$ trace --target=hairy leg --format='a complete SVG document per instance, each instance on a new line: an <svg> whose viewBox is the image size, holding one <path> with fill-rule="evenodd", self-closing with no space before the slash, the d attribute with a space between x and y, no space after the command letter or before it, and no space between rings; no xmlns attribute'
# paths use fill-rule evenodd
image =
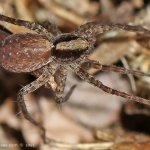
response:
<svg viewBox="0 0 150 150"><path fill-rule="evenodd" d="M27 21L16 19L9 17L8 17L4 15L0 14L0 21L4 21L15 25L22 26L23 26L40 34L45 35L51 42L53 39L53 35L49 32L44 27L39 24L33 22Z"/></svg>
<svg viewBox="0 0 150 150"><path fill-rule="evenodd" d="M142 98L129 94L128 94L124 92L118 91L109 87L104 85L103 83L98 80L96 80L93 76L88 73L77 64L73 64L75 65L70 65L71 69L81 78L91 84L95 86L108 93L122 97L126 98L126 99L134 101L145 104L150 105L150 100Z"/></svg>
<svg viewBox="0 0 150 150"><path fill-rule="evenodd" d="M19 106L25 118L33 124L37 126L42 130L42 135L44 141L45 139L45 130L43 126L30 116L30 115L26 107L26 105L24 99L24 95L25 95L34 91L46 83L49 79L49 74L42 74L41 76L31 83L25 86L19 91L17 99L18 101Z"/></svg>
<svg viewBox="0 0 150 150"><path fill-rule="evenodd" d="M146 29L141 26L135 26L123 24L115 24L107 22L103 23L105 22L100 22L96 21L98 22L94 21L96 22L89 22L85 24L84 24L79 27L74 31L73 30L73 34L78 35L76 36L80 36L84 38L89 38L94 37L98 35L102 34L109 31L120 30L128 31L137 33L138 34L144 34L144 36L150 36L150 30Z"/></svg>
<svg viewBox="0 0 150 150"><path fill-rule="evenodd" d="M56 72L55 73L54 78L57 84L57 86L55 92L55 96L54 94L55 98L55 101L58 103L62 103L68 100L70 97L72 93L76 86L77 85L74 85L72 86L64 97L63 96L65 86L67 74L67 72L66 68L61 65L60 65Z"/></svg>
<svg viewBox="0 0 150 150"><path fill-rule="evenodd" d="M150 78L150 74L148 73L146 73L142 72L129 69L127 69L123 67L119 67L112 65L105 65L101 64L97 61L93 60L88 60L90 59L86 60L86 62L85 62L88 68L92 68L90 67L104 71L108 71L108 72L112 71L113 72L117 72L123 74L131 74L137 76L149 76Z"/></svg>

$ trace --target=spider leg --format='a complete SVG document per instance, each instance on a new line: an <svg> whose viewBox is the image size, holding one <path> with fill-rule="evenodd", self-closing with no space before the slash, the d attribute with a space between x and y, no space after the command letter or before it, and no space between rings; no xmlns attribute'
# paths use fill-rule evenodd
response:
<svg viewBox="0 0 150 150"><path fill-rule="evenodd" d="M129 94L128 94L124 92L118 91L109 87L105 85L100 81L95 79L93 76L88 73L77 64L72 64L71 66L70 64L71 69L81 78L91 84L95 86L108 93L122 97L127 99L130 100L145 104L150 105L150 100L142 98Z"/></svg>
<svg viewBox="0 0 150 150"><path fill-rule="evenodd" d="M34 31L40 34L44 35L51 41L52 41L54 36L49 32L48 31L48 30L44 28L44 27L39 24L33 22L22 20L16 19L9 17L8 17L4 15L0 14L0 21L4 21L12 24L20 26L24 26L24 27Z"/></svg>
<svg viewBox="0 0 150 150"><path fill-rule="evenodd" d="M34 91L46 83L49 79L49 75L48 73L46 74L42 74L41 76L31 83L23 87L19 92L17 98L18 104L25 118L33 124L37 126L41 129L42 133L43 134L41 134L44 141L45 141L45 128L40 124L42 123L38 123L35 119L31 117L27 109L24 99L24 95L25 95Z"/></svg>
<svg viewBox="0 0 150 150"><path fill-rule="evenodd" d="M42 24L43 27L47 29L47 30L55 35L61 34L61 32L56 25L57 24L52 23L48 21L44 21Z"/></svg>
<svg viewBox="0 0 150 150"><path fill-rule="evenodd" d="M104 71L108 71L108 72L112 71L113 72L117 72L123 74L131 74L137 76L149 76L150 78L150 74L149 73L145 73L140 71L133 70L124 68L125 67L119 67L112 65L104 65L99 63L98 61L87 59L86 61L88 68L92 68L90 67Z"/></svg>
<svg viewBox="0 0 150 150"><path fill-rule="evenodd" d="M85 24L84 24L79 27L74 31L73 30L73 34L78 35L76 36L80 36L84 38L88 38L88 39L92 37L94 38L96 36L104 33L109 31L120 30L128 31L137 33L139 34L150 35L150 30L146 29L141 26L135 26L124 24L115 24L107 22L107 23L95 21L96 22L89 22Z"/></svg>
<svg viewBox="0 0 150 150"><path fill-rule="evenodd" d="M70 97L76 86L77 85L73 85L69 90L65 96L63 97L64 90L67 76L67 70L64 66L60 65L58 69L57 67L57 71L55 73L54 78L57 84L57 85L56 89L54 93L56 94L54 94L55 98L55 101L60 104L61 103L66 102Z"/></svg>

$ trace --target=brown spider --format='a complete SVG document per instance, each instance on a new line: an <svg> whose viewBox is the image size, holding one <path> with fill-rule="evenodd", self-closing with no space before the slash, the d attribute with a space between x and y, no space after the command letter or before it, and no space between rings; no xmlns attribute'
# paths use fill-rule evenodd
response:
<svg viewBox="0 0 150 150"><path fill-rule="evenodd" d="M19 73L22 72L30 72L35 75L37 79L31 83L25 86L19 91L17 99L22 112L25 118L35 125L39 127L43 132L43 136L45 136L45 130L43 126L32 118L28 112L24 100L24 95L25 95L34 91L43 85L47 87L52 89L50 79L51 76L54 76L55 82L58 84L54 92L55 100L58 104L64 102L68 99L72 92L75 87L74 85L69 91L64 98L63 95L67 73L67 69L69 68L75 72L79 77L91 84L108 93L123 97L127 99L150 105L150 101L146 99L142 98L119 91L106 86L100 81L96 79L84 69L80 66L86 62L89 67L93 67L103 71L112 71L127 74L139 75L144 76L150 76L150 75L142 72L130 70L120 67L113 66L103 65L98 62L93 60L89 60L87 57L93 50L96 39L95 37L111 30L118 30L120 29L128 31L135 32L139 34L150 35L150 31L139 26L134 26L118 24L105 24L98 22L93 22L87 23L81 26L74 31L70 33L66 33L62 34L58 29L58 28L50 23L46 23L45 27L40 25L32 22L11 18L0 14L0 21L3 21L17 25L25 27L36 32L37 33L19 33L8 36L1 42L0 49L0 62L1 66L10 71Z"/></svg>

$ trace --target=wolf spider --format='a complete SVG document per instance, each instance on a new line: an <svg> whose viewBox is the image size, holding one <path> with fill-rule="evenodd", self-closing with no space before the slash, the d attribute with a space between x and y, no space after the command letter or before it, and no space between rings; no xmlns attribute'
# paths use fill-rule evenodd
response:
<svg viewBox="0 0 150 150"><path fill-rule="evenodd" d="M118 67L110 65L102 65L97 61L91 60L87 58L89 54L93 51L96 40L96 36L100 36L109 31L114 30L123 30L132 32L136 32L137 34L150 35L150 31L144 28L139 26L135 26L119 24L105 24L98 22L90 22L82 25L72 32L70 33L61 33L59 29L55 26L49 22L42 26L42 25L35 23L27 21L11 18L0 14L0 21L4 21L12 24L25 27L35 32L36 33L19 33L8 36L1 42L0 49L0 62L2 67L9 71L18 73L23 72L29 72L35 75L37 79L31 83L25 86L19 91L17 99L18 103L23 114L25 118L35 125L42 129L42 134L44 139L45 135L45 131L44 127L33 118L30 115L26 107L23 96L34 91L43 85L53 90L54 95L56 103L61 103L68 100L75 86L72 86L68 93L63 98L63 94L66 80L67 72L67 68L69 68L79 76L80 78L106 92L112 94L134 101L145 104L150 105L150 100L142 98L119 91L106 86L101 81L97 80L83 68L82 69L82 64L85 63L90 67L98 69L102 71L112 71L121 73L126 74L131 74L139 76L150 76L150 74L132 70L126 69L122 67ZM56 89L54 91L51 86L50 77L53 76L57 85Z"/></svg>

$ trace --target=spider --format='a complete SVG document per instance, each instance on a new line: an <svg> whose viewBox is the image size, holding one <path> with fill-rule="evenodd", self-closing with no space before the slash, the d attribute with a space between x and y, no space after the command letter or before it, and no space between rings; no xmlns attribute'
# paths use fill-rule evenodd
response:
<svg viewBox="0 0 150 150"><path fill-rule="evenodd" d="M68 92L63 98L63 94L67 75L67 69L70 68L74 72L82 79L89 83L106 92L112 94L125 98L129 100L136 101L145 104L150 105L150 101L149 100L132 95L113 89L105 85L100 81L95 79L92 75L88 73L86 69L82 67L82 63L87 63L88 67L92 67L98 69L102 71L112 71L121 73L125 74L129 74L145 76L150 76L150 74L132 70L126 69L122 67L118 67L111 65L105 65L101 64L97 61L92 60L88 59L88 55L93 51L96 40L96 36L100 36L109 31L114 30L123 30L132 32L136 32L138 34L150 35L150 31L140 26L135 26L119 24L112 24L110 23L106 24L99 22L89 22L77 28L71 33L61 33L59 29L54 25L49 22L42 26L42 25L32 22L11 18L0 14L0 21L4 21L19 26L23 26L35 32L36 33L21 33L13 34L8 36L1 42L0 49L0 63L2 67L9 71L18 73L23 72L29 72L35 75L37 79L31 83L23 87L19 92L17 98L18 103L23 114L25 118L33 124L39 127L42 131L43 139L45 136L45 131L44 127L33 118L30 115L26 107L23 96L34 91L43 85L53 90L55 100L58 104L68 100L75 87L75 85L72 86ZM53 76L57 85L56 89L54 91L51 86L50 77Z"/></svg>

